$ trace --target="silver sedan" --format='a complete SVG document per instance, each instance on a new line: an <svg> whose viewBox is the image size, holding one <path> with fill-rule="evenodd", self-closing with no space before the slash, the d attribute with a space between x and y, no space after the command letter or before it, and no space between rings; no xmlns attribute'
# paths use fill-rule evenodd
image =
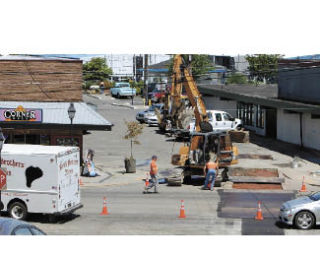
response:
<svg viewBox="0 0 320 257"><path fill-rule="evenodd" d="M281 206L280 211L279 220L289 225L293 225L300 229L308 229L313 228L315 224L318 225L320 224L320 192L316 192L312 194L292 200L286 202Z"/></svg>

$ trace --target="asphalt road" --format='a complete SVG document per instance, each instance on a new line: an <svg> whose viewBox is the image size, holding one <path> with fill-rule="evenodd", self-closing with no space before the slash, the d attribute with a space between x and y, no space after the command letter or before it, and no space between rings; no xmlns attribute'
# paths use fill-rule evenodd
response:
<svg viewBox="0 0 320 257"><path fill-rule="evenodd" d="M206 191L200 190L200 185L184 185L180 187L170 187L166 185L160 185L160 194L142 194L144 182L141 180L148 168L148 162L152 154L158 154L159 170L163 172L173 169L171 163L171 154L178 152L179 148L183 143L177 143L161 134L157 133L157 127L145 127L143 135L139 137L141 145L134 145L134 156L137 160L137 174L123 174L124 168L123 158L130 155L130 143L122 138L126 130L124 120L135 120L136 110L112 105L113 99L108 98L104 101L90 97L84 96L84 100L89 103L103 116L115 125L111 132L95 131L88 135L84 136L84 147L95 149L95 165L108 174L102 183L89 183L81 189L81 197L84 207L66 219L60 218L56 223L49 223L46 218L40 215L30 215L29 221L38 226L49 234L60 235L196 235L264 235L297 234L301 235L320 234L319 228L309 231L301 231L277 224L276 218L281 203L292 198L292 193L269 194L248 192L244 193L224 190ZM265 219L259 222L254 220L257 208L257 199L263 202L262 210ZM106 216L99 215L102 210L103 196L107 196L107 205L110 215ZM184 200L187 219L179 219L180 200ZM127 98L116 101L128 102ZM246 144L249 153L250 144Z"/></svg>

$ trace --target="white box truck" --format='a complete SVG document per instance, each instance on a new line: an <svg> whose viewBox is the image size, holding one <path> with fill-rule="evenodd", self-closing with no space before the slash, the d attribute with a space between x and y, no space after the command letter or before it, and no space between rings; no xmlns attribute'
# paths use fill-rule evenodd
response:
<svg viewBox="0 0 320 257"><path fill-rule="evenodd" d="M4 144L1 154L1 168L7 173L7 189L2 191L1 198L4 207L3 211L7 211L12 218L19 219L25 219L28 213L38 213L58 215L71 213L77 209L81 208L79 180L80 178L80 155L78 147L30 145Z"/></svg>

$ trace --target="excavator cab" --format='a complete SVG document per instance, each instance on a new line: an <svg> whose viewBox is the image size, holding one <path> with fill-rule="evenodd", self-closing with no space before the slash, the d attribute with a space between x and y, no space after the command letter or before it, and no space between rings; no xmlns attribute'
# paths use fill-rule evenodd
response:
<svg viewBox="0 0 320 257"><path fill-rule="evenodd" d="M180 147L179 154L172 155L172 164L179 166L184 168L181 172L180 179L181 183L191 184L191 176L194 175L203 176L203 169L210 158L210 154L214 154L218 157L219 165L219 169L222 169L222 172L217 172L217 183L226 180L227 177L228 167L233 164L237 163L237 156L238 154L237 147L233 146L232 145L229 134L216 130L209 132L197 132L191 133L190 137L190 141L184 146ZM177 184L177 180L175 180L175 184Z"/></svg>

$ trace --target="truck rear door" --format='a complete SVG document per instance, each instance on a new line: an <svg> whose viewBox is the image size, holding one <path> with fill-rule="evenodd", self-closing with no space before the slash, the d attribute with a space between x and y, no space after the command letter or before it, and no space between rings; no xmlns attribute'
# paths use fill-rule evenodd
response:
<svg viewBox="0 0 320 257"><path fill-rule="evenodd" d="M79 185L80 171L80 160L79 149L78 151L68 154L63 155L58 158L59 180L59 196L58 212L61 212L71 208L79 204L80 204L80 189Z"/></svg>

